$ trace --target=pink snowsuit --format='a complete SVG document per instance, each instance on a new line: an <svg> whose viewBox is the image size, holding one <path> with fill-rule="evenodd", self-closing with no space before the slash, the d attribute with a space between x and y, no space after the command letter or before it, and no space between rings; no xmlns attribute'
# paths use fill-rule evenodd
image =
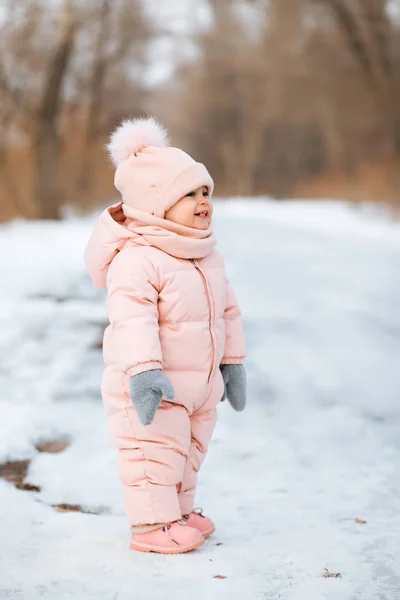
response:
<svg viewBox="0 0 400 600"><path fill-rule="evenodd" d="M226 363L240 364L244 361L245 349L240 312L233 292L227 280L222 256L214 247L206 257L194 260L178 258L150 245L140 245L137 237L123 225L116 223L109 212L116 209L111 207L102 213L86 248L85 260L94 285L108 290L107 300L110 322L104 334L103 354L106 367L102 381L102 394L109 420L111 435L119 448L118 469L123 485L127 515L131 525L170 523L193 511L197 474L204 459L216 420L216 407L223 395L224 386L219 366ZM130 379L133 375L150 369L162 369L174 387L175 397L173 401L163 400L156 412L153 424L146 426L141 424L130 398Z"/></svg>

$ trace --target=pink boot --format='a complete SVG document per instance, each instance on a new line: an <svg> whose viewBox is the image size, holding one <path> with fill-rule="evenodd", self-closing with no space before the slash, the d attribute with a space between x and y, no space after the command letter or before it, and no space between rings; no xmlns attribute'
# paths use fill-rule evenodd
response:
<svg viewBox="0 0 400 600"><path fill-rule="evenodd" d="M198 530L180 521L149 532L134 534L130 546L131 549L145 552L155 552L165 554L178 554L187 552L203 545L205 540L202 534Z"/></svg>
<svg viewBox="0 0 400 600"><path fill-rule="evenodd" d="M187 525L196 529L206 538L215 532L215 526L211 519L203 515L202 509L195 509L192 513L184 518Z"/></svg>

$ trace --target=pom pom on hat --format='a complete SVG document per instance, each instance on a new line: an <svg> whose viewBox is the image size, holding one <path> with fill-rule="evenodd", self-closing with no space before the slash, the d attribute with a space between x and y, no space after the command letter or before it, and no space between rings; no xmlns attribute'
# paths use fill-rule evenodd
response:
<svg viewBox="0 0 400 600"><path fill-rule="evenodd" d="M110 158L116 167L130 156L148 146L163 147L169 146L169 140L168 131L154 117L149 118L133 119L126 120L121 123L112 134L107 148Z"/></svg>

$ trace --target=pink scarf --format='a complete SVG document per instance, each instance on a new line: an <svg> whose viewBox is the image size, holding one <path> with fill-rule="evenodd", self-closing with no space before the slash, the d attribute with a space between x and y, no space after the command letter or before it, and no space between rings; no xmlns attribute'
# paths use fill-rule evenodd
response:
<svg viewBox="0 0 400 600"><path fill-rule="evenodd" d="M143 211L139 211L123 205L126 218L123 226L136 235L126 240L126 244L130 243L147 246L153 246L175 257L187 259L194 259L203 258L211 253L216 244L216 240L211 227L206 230L201 230L181 225L165 219L157 217Z"/></svg>

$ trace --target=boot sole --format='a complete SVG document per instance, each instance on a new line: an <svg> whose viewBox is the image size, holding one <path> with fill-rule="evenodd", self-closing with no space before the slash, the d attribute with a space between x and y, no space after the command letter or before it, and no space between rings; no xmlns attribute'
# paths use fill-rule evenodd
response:
<svg viewBox="0 0 400 600"><path fill-rule="evenodd" d="M188 552L202 546L205 542L204 538L199 540L191 543L184 546L179 546L175 548L170 548L154 546L150 545L142 544L132 541L130 544L130 548L137 551L144 552L151 552L165 554L179 554L183 553Z"/></svg>
<svg viewBox="0 0 400 600"><path fill-rule="evenodd" d="M212 527L207 530L203 531L202 534L204 538L208 538L210 536L214 533L216 529L215 527Z"/></svg>

